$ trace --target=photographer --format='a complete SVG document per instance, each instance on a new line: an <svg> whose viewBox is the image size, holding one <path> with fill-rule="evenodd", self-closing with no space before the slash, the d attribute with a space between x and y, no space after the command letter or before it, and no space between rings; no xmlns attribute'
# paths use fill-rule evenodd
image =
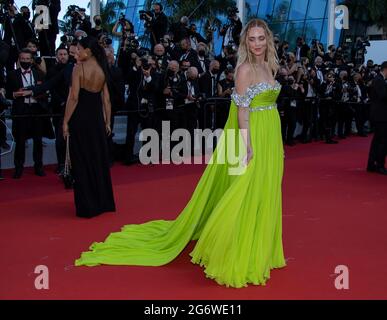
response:
<svg viewBox="0 0 387 320"><path fill-rule="evenodd" d="M70 80L65 71L68 69L69 63L69 54L66 48L59 46L56 51L56 64L52 67L49 70L46 77L46 81L41 85L33 87L31 93L33 97L38 96L49 90L51 95L51 99L49 105L49 110L54 114L60 114L61 116L53 118L53 123L55 130L55 145L58 164L56 169L56 173L63 174L65 159L65 155L66 147L62 129L64 112L70 85ZM70 66L71 72L73 66Z"/></svg>
<svg viewBox="0 0 387 320"><path fill-rule="evenodd" d="M38 70L44 75L46 75L47 71L47 67L46 64L45 59L38 56L38 45L36 40L35 39L31 39L26 42L26 48L32 53L33 57L33 67L34 67Z"/></svg>
<svg viewBox="0 0 387 320"><path fill-rule="evenodd" d="M289 87L287 89L287 100L285 104L285 109L284 138L286 145L291 146L295 145L294 139L294 135L296 127L297 121L298 108L305 95L304 87L300 84L296 83L294 77L290 75L288 78L288 83Z"/></svg>
<svg viewBox="0 0 387 320"><path fill-rule="evenodd" d="M218 85L220 73L220 63L216 60L212 60L210 64L209 69L198 81L199 85L199 89L204 99L212 98L218 96ZM199 110L199 125L201 129L209 128L214 129L215 115L214 113L215 107L213 104L209 105L207 104L205 109L203 105Z"/></svg>
<svg viewBox="0 0 387 320"><path fill-rule="evenodd" d="M17 16L17 12L16 8L13 4L13 0L11 0L2 5L2 11L0 15L0 22L3 28L3 36L2 40L9 46L8 53L8 59L5 66L8 72L14 70L16 61L18 60L18 53L21 48L19 45L19 41L16 37L16 32L13 24Z"/></svg>
<svg viewBox="0 0 387 320"><path fill-rule="evenodd" d="M100 33L97 38L98 42L101 47L105 49L110 48L108 49L114 50L112 46L112 40L107 33Z"/></svg>
<svg viewBox="0 0 387 320"><path fill-rule="evenodd" d="M108 31L103 27L102 26L102 19L100 15L95 15L93 18L93 19L95 26L92 28L91 29L89 35L94 37L97 38L98 38L100 34L108 34Z"/></svg>
<svg viewBox="0 0 387 320"><path fill-rule="evenodd" d="M122 41L127 38L134 35L134 27L131 21L127 20L123 14L122 13L119 20L117 20L112 30L113 35L121 38L121 45L123 44ZM121 31L117 31L119 27L121 27Z"/></svg>
<svg viewBox="0 0 387 320"><path fill-rule="evenodd" d="M159 3L153 3L153 10L149 12L150 11L140 11L140 19L145 20L145 28L150 32L150 36L151 50L152 52L154 47L167 32L168 28L168 17L164 14L162 5Z"/></svg>
<svg viewBox="0 0 387 320"><path fill-rule="evenodd" d="M168 66L169 60L169 58L165 52L165 49L163 45L161 44L157 44L154 48L154 59L156 62L156 68L158 72L163 73L164 73Z"/></svg>
<svg viewBox="0 0 387 320"><path fill-rule="evenodd" d="M43 75L36 70L32 68L33 56L31 52L27 49L23 49L19 54L19 60L20 68L9 73L7 77L7 96L14 99L12 110L12 115L30 115L31 117L14 118L12 124L12 129L16 144L14 158L15 170L13 178L18 179L22 176L25 159L25 144L27 139L33 138L33 153L35 174L39 176L45 176L43 169L43 146L42 142L44 118L34 117L34 115L44 114L46 111L41 102L37 99L30 97L24 97L23 88L30 87L43 82Z"/></svg>
<svg viewBox="0 0 387 320"><path fill-rule="evenodd" d="M178 105L178 89L180 85L182 80L181 76L179 72L179 64L175 59L169 62L167 70L165 75L163 88L163 99L165 102L165 119L170 122L171 132L178 128L178 121L177 112L175 109ZM171 148L178 142L171 141Z"/></svg>
<svg viewBox="0 0 387 320"><path fill-rule="evenodd" d="M20 9L20 14L16 15L16 17L13 23L15 33L19 48L23 48L26 44L28 40L32 39L36 39L36 36L34 26L30 20L31 14L29 8L23 5Z"/></svg>
<svg viewBox="0 0 387 320"><path fill-rule="evenodd" d="M236 67L237 57L237 51L238 49L236 45L231 43L230 45L224 47L222 50L221 54L214 58L220 62L220 69L222 73L226 68L231 67L235 68Z"/></svg>
<svg viewBox="0 0 387 320"><path fill-rule="evenodd" d="M191 140L191 149L192 155L194 150L194 129L196 128L198 117L198 110L200 106L200 102L202 101L202 95L199 88L198 79L198 71L196 67L190 67L187 71L187 77L185 81L181 81L178 90L179 106L184 104L184 108L177 110L178 112L179 124L180 128L186 128L190 134Z"/></svg>
<svg viewBox="0 0 387 320"><path fill-rule="evenodd" d="M182 80L186 81L187 79L187 72L191 65L190 61L186 60L181 60L179 64L179 72L182 79Z"/></svg>
<svg viewBox="0 0 387 320"><path fill-rule="evenodd" d="M70 5L68 8L68 13L71 17L71 28L73 31L77 30L81 30L88 34L91 32L91 23L88 16L86 14L86 9L78 7L79 6L74 5Z"/></svg>
<svg viewBox="0 0 387 320"><path fill-rule="evenodd" d="M351 97L352 107L354 110L355 124L356 122L357 135L361 137L368 137L364 132L364 125L366 121L366 113L367 115L366 109L367 105L365 103L368 101L367 90L360 73L355 73L353 76L353 88Z"/></svg>
<svg viewBox="0 0 387 320"><path fill-rule="evenodd" d="M308 55L310 49L308 45L305 42L304 38L302 37L298 37L296 41L297 42L295 52L296 62L300 62L302 58L306 58Z"/></svg>
<svg viewBox="0 0 387 320"><path fill-rule="evenodd" d="M124 164L129 165L136 161L136 158L133 151L137 129L139 124L141 124L141 129L152 128L158 130L159 126L155 117L155 110L158 106L157 96L161 85L157 76L155 75L151 65L145 57L142 58L136 57L135 64L131 66L128 77L129 89L129 96L126 104L129 112L127 122L127 131L125 148L126 150Z"/></svg>
<svg viewBox="0 0 387 320"><path fill-rule="evenodd" d="M161 43L163 46L168 57L172 60L178 60L178 55L175 43L171 40L171 36L167 34L166 36L165 34L161 40Z"/></svg>
<svg viewBox="0 0 387 320"><path fill-rule="evenodd" d="M189 61L191 66L193 66L197 68L201 68L198 60L198 56L197 52L193 49L192 50L190 42L188 38L186 38L180 41L180 48L179 61L185 60Z"/></svg>
<svg viewBox="0 0 387 320"><path fill-rule="evenodd" d="M203 43L207 43L207 40L200 35L197 31L197 29L196 24L191 24L189 28L189 38L191 43L191 47L195 50L197 50L198 45L200 42Z"/></svg>
<svg viewBox="0 0 387 320"><path fill-rule="evenodd" d="M199 77L200 79L209 69L210 61L207 56L208 49L205 43L199 43L197 47L198 59L198 64L197 62L198 67Z"/></svg>
<svg viewBox="0 0 387 320"><path fill-rule="evenodd" d="M352 56L355 65L363 65L365 57L365 55L367 52L366 47L369 47L370 45L368 38L366 38L358 37L354 46Z"/></svg>
<svg viewBox="0 0 387 320"><path fill-rule="evenodd" d="M313 39L312 41L311 54L312 61L314 61L315 60L317 56L324 57L324 49L322 44L317 39Z"/></svg>
<svg viewBox="0 0 387 320"><path fill-rule="evenodd" d="M115 52L106 47L105 51L109 68L110 74L110 81L106 84L108 85L109 95L111 103L111 119L110 119L112 134L108 138L108 143L110 154L110 164L112 165L114 161L114 156L113 139L114 135L113 131L115 119L114 115L116 112L125 108L125 85L123 75L121 69L115 66L115 60L114 53Z"/></svg>
<svg viewBox="0 0 387 320"><path fill-rule="evenodd" d="M330 45L328 48L328 52L326 53L325 54L323 58L324 62L329 62L333 63L335 62L336 54L336 49L335 45Z"/></svg>
<svg viewBox="0 0 387 320"><path fill-rule="evenodd" d="M341 99L337 102L338 116L338 137L343 139L350 135L352 126L353 113L353 109L351 108L350 101L352 94L352 87L349 82L348 75L348 71L340 71L338 83L340 87L341 95Z"/></svg>
<svg viewBox="0 0 387 320"><path fill-rule="evenodd" d="M189 38L190 34L190 30L188 25L189 23L189 18L186 16L182 16L179 21L179 22L173 24L170 29L173 35L173 39L175 43L179 43L182 39Z"/></svg>
<svg viewBox="0 0 387 320"><path fill-rule="evenodd" d="M301 104L302 125L301 142L304 143L310 143L312 138L317 139L318 133L318 105L316 99L319 88L320 82L317 77L316 71L312 68L308 68L308 72L303 77L300 82L303 86L305 93L305 100Z"/></svg>
<svg viewBox="0 0 387 320"><path fill-rule="evenodd" d="M337 144L338 142L332 139L334 135L335 128L337 120L337 101L340 101L342 94L341 95L340 85L336 81L335 75L333 71L329 71L326 77L326 81L320 85L320 115L321 127L325 134L325 142L328 144Z"/></svg>
<svg viewBox="0 0 387 320"><path fill-rule="evenodd" d="M231 41L234 44L239 45L239 40L240 34L242 30L242 23L237 14L239 11L237 7L228 7L227 10L228 20L229 20L227 24L222 27L219 33L223 38L222 44L222 48L229 45Z"/></svg>
<svg viewBox="0 0 387 320"><path fill-rule="evenodd" d="M285 65L288 52L289 48L289 43L287 41L283 41L279 47L277 52L279 60L281 65Z"/></svg>

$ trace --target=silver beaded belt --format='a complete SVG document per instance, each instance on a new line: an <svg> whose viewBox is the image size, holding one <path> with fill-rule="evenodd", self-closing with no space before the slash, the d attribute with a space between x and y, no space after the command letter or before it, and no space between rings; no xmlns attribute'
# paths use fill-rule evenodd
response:
<svg viewBox="0 0 387 320"><path fill-rule="evenodd" d="M277 108L277 104L271 104L273 105L263 106L253 107L249 107L250 112L261 111L269 110Z"/></svg>

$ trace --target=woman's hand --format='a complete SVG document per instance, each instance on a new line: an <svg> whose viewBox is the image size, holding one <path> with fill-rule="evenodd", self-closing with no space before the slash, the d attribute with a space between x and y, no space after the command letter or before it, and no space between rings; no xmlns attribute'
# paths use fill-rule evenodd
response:
<svg viewBox="0 0 387 320"><path fill-rule="evenodd" d="M252 147L253 146L249 145L247 147L247 153L245 157L245 165L247 166L253 157L253 152Z"/></svg>
<svg viewBox="0 0 387 320"><path fill-rule="evenodd" d="M110 136L112 132L110 125L110 124L107 123L105 126L106 128L106 132L108 136Z"/></svg>
<svg viewBox="0 0 387 320"><path fill-rule="evenodd" d="M63 132L63 136L66 141L67 137L69 137L70 133L69 135L69 129L68 124L67 122L63 122L63 127L62 125Z"/></svg>

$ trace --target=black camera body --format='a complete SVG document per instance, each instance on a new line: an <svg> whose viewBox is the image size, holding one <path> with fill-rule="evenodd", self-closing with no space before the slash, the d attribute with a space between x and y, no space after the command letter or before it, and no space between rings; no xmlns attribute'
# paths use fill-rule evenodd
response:
<svg viewBox="0 0 387 320"><path fill-rule="evenodd" d="M4 22L8 17L9 19L9 14L8 10L10 6L14 5L14 0L0 0L0 19L1 23L5 23Z"/></svg>
<svg viewBox="0 0 387 320"><path fill-rule="evenodd" d="M140 19L146 21L150 21L154 16L154 15L152 11L140 10L139 12L140 16ZM151 18L147 17L150 16Z"/></svg>
<svg viewBox="0 0 387 320"><path fill-rule="evenodd" d="M233 19L234 16L238 13L239 13L239 11L237 7L235 6L231 7L228 7L227 10L227 15L229 19Z"/></svg>

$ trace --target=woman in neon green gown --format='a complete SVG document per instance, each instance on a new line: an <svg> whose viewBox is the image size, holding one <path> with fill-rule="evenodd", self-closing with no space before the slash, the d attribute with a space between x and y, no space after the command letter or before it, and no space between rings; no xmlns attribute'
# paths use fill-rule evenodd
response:
<svg viewBox="0 0 387 320"><path fill-rule="evenodd" d="M99 264L157 266L168 264L176 258L191 240L198 240L194 249L190 254L192 263L203 265L206 277L213 279L219 284L238 288L245 287L249 283L256 285L265 285L270 276L271 269L284 267L286 263L284 257L282 241L282 198L281 189L284 157L279 116L275 103L281 87L273 78L278 68L272 33L265 22L255 18L246 25L241 35L235 81L236 85L232 98L228 119L218 144L188 203L175 220L156 220L137 225L133 224L125 225L120 232L111 233L104 242L91 244L90 251L83 253L74 265L95 266ZM231 174L233 167L231 163L216 161L220 153L225 154L233 148L243 162L242 174ZM237 142L243 139L243 148Z"/></svg>

